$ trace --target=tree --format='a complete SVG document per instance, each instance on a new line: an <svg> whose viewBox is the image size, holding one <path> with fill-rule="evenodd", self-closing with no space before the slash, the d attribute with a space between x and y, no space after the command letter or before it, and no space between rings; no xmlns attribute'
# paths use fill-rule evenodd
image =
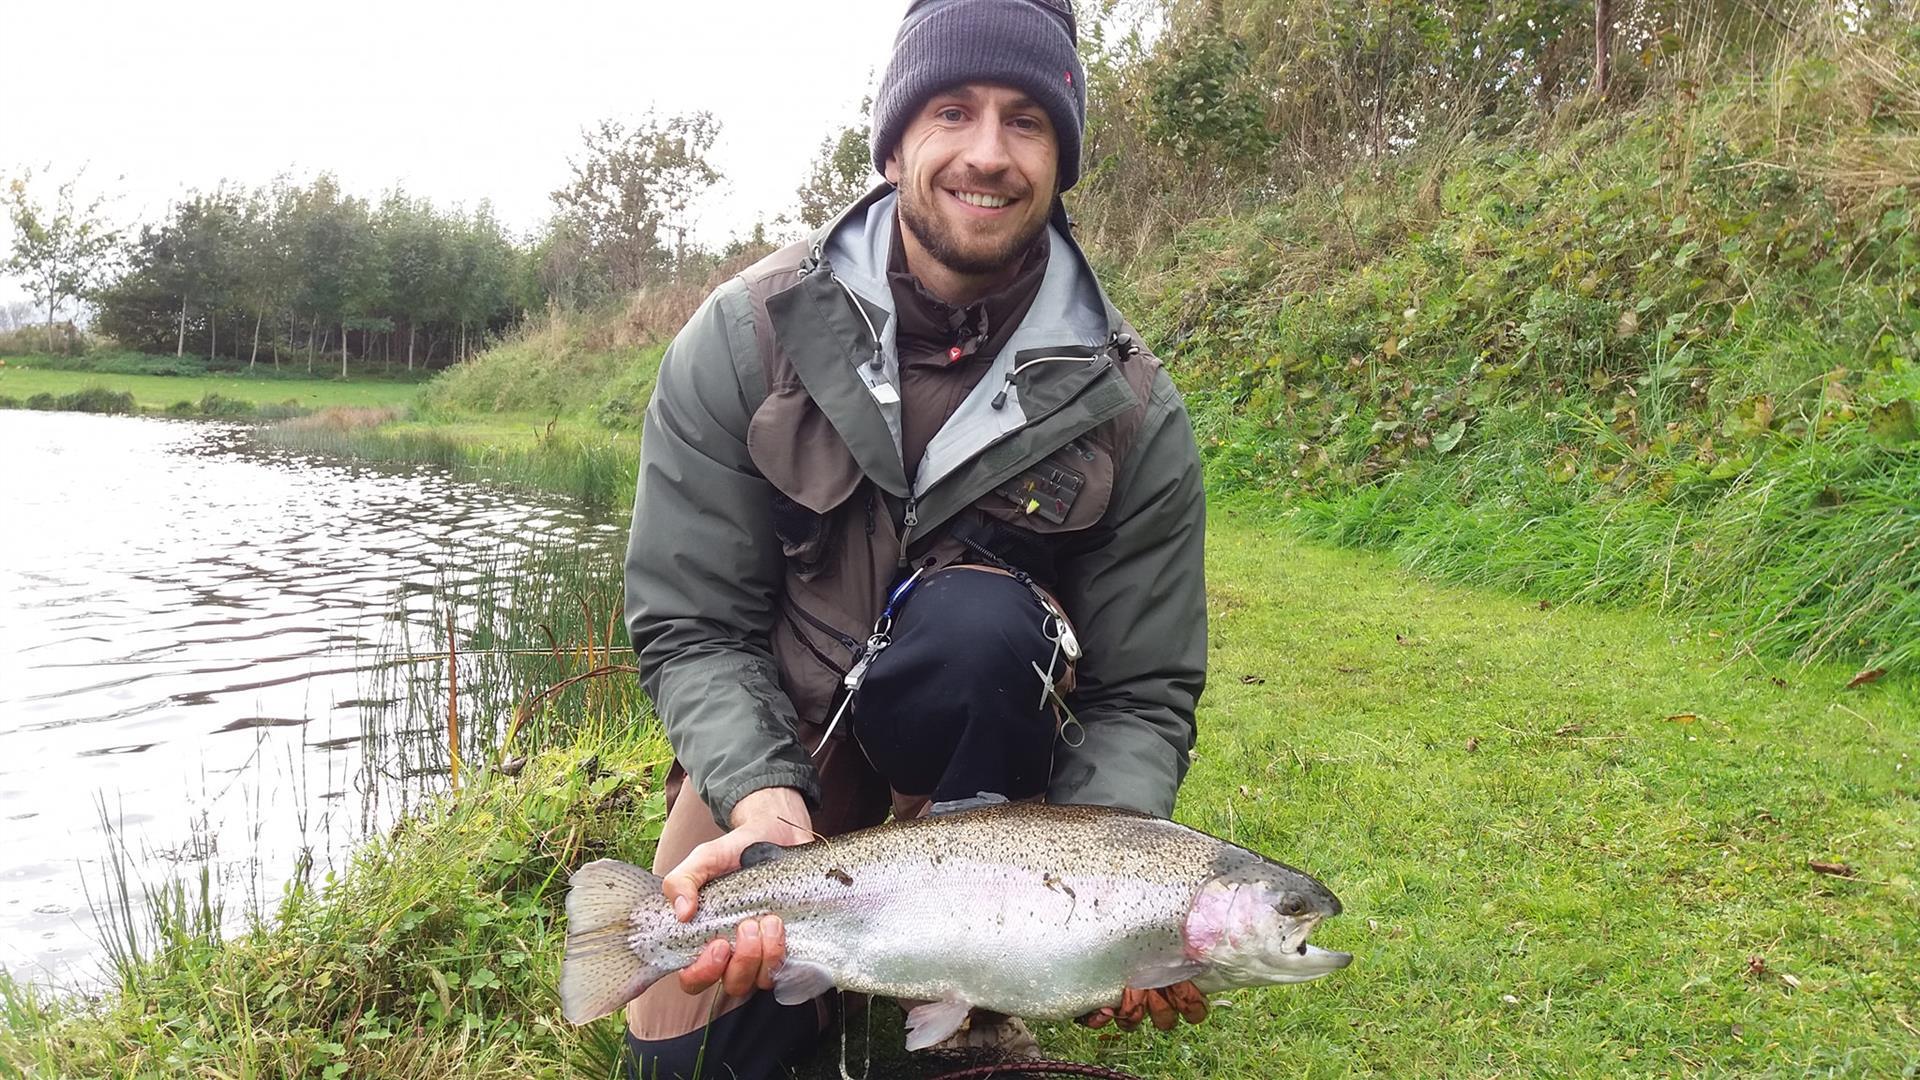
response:
<svg viewBox="0 0 1920 1080"><path fill-rule="evenodd" d="M579 293L629 292L679 270L693 201L722 178L706 160L721 127L709 112L696 112L660 120L650 113L631 130L617 120L606 120L583 134L587 152L569 163L574 175L568 186L551 193L557 211L549 231L566 239L550 246L568 257L570 288Z"/></svg>
<svg viewBox="0 0 1920 1080"><path fill-rule="evenodd" d="M807 179L797 190L800 220L810 228L818 228L840 211L866 193L878 179L871 167L869 147L869 127L865 124L845 126L835 135L824 139L810 167ZM871 98L863 101L860 108L863 116L871 111Z"/></svg>
<svg viewBox="0 0 1920 1080"><path fill-rule="evenodd" d="M1609 88L1611 68L1610 46L1612 15L1612 0L1595 0L1594 11L1594 70L1592 82L1592 90L1601 97L1606 96Z"/></svg>
<svg viewBox="0 0 1920 1080"><path fill-rule="evenodd" d="M41 206L30 196L31 170L7 184L6 207L14 232L13 248L3 268L24 278L34 303L45 308L49 351L53 351L56 311L64 302L81 300L99 286L118 253L119 234L104 218L105 195L82 206L74 199L79 174L57 186L53 208Z"/></svg>

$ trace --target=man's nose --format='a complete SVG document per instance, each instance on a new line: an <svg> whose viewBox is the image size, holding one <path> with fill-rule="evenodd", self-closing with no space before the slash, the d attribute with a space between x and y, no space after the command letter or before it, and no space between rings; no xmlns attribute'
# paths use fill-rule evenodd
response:
<svg viewBox="0 0 1920 1080"><path fill-rule="evenodd" d="M967 164L976 171L990 174L1005 171L1011 164L1005 122L996 113L989 113L976 125L966 146L964 155Z"/></svg>

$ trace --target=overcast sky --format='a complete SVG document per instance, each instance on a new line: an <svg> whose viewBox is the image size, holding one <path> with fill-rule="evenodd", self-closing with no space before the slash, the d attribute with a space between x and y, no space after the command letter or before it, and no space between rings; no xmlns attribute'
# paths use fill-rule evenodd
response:
<svg viewBox="0 0 1920 1080"><path fill-rule="evenodd" d="M564 183L583 128L605 116L633 121L653 105L664 114L705 109L724 125L712 159L727 178L699 230L710 243L787 209L822 138L850 120L881 71L906 0L730 0L726 2L545 0L535 3L314 0L290 4L252 0L12 1L0 7L9 102L0 118L0 174L28 166L63 179L85 165L87 189L114 193L113 216L123 223L158 220L170 200L223 179L255 187L284 172L300 180L331 170L351 192L370 197L397 184L443 205L491 199L499 217L516 231L532 230L548 211L548 193ZM24 296L16 283L0 281L0 300Z"/></svg>

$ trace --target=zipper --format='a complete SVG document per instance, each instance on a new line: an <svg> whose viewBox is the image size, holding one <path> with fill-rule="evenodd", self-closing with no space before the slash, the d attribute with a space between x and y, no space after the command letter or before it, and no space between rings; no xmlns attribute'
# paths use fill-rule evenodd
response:
<svg viewBox="0 0 1920 1080"><path fill-rule="evenodd" d="M846 670L835 663L817 647L794 619L789 611L785 617L796 638L816 661L839 679L845 678Z"/></svg>
<svg viewBox="0 0 1920 1080"><path fill-rule="evenodd" d="M855 638L843 633L822 619L795 603L788 603L785 608L789 611L797 614L820 632L830 637L848 650L850 654L857 655L862 647Z"/></svg>
<svg viewBox="0 0 1920 1080"><path fill-rule="evenodd" d="M1050 418L1077 400L1096 384L1100 378L1114 369L1111 359L1096 352L1092 357L1061 357L1065 359L1084 359L1095 366L1087 382L1072 395L1045 412L1029 418L1025 425L1007 433L976 451L975 457L986 453L1008 439ZM903 523L905 527L899 538L902 568L910 564L905 552L913 541L913 529L919 522L917 511L920 493L911 485L905 506ZM1097 423L1069 433L1071 438L1077 438L1093 427L1098 427ZM1036 355L1052 350L1033 350ZM947 476L961 467L957 466Z"/></svg>

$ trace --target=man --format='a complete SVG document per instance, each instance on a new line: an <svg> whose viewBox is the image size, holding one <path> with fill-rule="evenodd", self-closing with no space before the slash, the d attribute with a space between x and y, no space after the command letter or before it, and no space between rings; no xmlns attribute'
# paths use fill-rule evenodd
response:
<svg viewBox="0 0 1920 1080"><path fill-rule="evenodd" d="M703 883L735 868L751 843L797 844L982 793L1170 813L1194 737L1193 711L1204 681L1203 493L1195 441L1172 383L1107 300L1071 236L1058 196L1078 179L1086 87L1069 0L917 0L909 6L873 108L872 158L888 181L810 239L776 253L714 292L669 348L647 416L626 575L627 619L646 685L678 757L655 868L682 919L691 918ZM771 1076L830 1022L830 1001L782 1007L766 992L784 953L783 926L771 916L749 921L628 1007L630 1047L642 1077ZM1088 1022L1200 1019L1205 999L1187 985L1128 996ZM963 1040L1032 1042L1016 1022L980 1016Z"/></svg>

